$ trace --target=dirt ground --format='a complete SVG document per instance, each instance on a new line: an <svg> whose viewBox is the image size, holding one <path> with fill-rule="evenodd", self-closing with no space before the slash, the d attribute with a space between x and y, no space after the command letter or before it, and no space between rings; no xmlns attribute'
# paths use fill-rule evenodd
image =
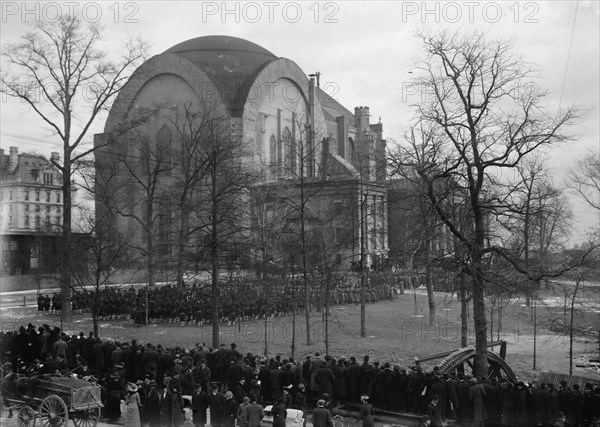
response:
<svg viewBox="0 0 600 427"><path fill-rule="evenodd" d="M442 293L436 294L438 309L437 324L428 326L428 307L425 291L419 288L414 295L412 290L395 299L366 305L366 338L360 338L360 306L344 305L331 308L330 320L325 323L321 314L314 312L310 319L311 345L306 344L306 324L303 314L296 317L296 357L302 359L308 354L326 351L325 339L328 335L329 346L328 353L334 356L359 357L369 353L371 360L390 361L407 367L416 358L460 348L460 304L456 299ZM569 372L569 337L546 328L557 315L556 308L538 307L537 318L540 325L537 332L537 371L533 372L533 326L530 316L530 309L519 300L504 309L501 338L507 341L507 361L519 377L529 379L542 370L563 373ZM292 317L279 317L268 321L265 326L264 319L231 325L221 325L220 342L227 344L235 342L241 352L264 353L266 337L268 355L290 355L294 327ZM196 343L205 343L210 346L212 339L211 326L180 326L176 324L162 323L145 326L135 326L127 318L100 322L101 337L119 340L134 338L141 342L161 343L167 346L192 346ZM60 326L60 317L53 315L39 315L35 307L4 308L1 312L2 330L15 329L30 322L37 326L43 323ZM592 356L598 356L598 336L578 336L574 343L574 363L586 361ZM72 334L91 331L91 321L85 314L74 315L73 323L62 325L63 329ZM600 378L600 374L594 370L574 367L574 375ZM577 322L595 322L596 332L600 314L592 312L580 316ZM469 345L474 343L473 325L469 323Z"/></svg>

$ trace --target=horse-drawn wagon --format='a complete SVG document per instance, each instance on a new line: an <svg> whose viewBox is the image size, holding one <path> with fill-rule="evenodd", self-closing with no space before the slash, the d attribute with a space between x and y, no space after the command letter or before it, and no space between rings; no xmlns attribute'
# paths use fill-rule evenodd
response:
<svg viewBox="0 0 600 427"><path fill-rule="evenodd" d="M27 427L34 426L37 418L42 427L50 427L67 426L70 417L76 427L92 427L96 425L100 417L101 399L101 388L95 383L80 379L67 376L25 377L12 374L17 377L6 376L2 383L2 396L3 404L8 407L9 411L17 414L17 423L19 427Z"/></svg>

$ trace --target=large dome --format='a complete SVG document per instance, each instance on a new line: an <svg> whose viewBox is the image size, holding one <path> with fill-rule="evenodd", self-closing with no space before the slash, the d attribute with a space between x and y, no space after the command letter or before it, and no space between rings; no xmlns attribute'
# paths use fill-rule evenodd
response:
<svg viewBox="0 0 600 427"><path fill-rule="evenodd" d="M208 76L218 89L224 102L226 102L233 114L240 111L244 104L247 96L247 92L258 72L268 63L278 58L270 52L257 44L240 38L225 36L216 36L212 35L191 39L178 44L168 49L164 53L174 54L189 61L198 67Z"/></svg>

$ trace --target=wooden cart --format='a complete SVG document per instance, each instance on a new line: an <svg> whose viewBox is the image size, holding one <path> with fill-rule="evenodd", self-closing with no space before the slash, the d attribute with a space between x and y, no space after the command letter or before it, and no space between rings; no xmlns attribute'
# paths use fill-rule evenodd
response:
<svg viewBox="0 0 600 427"><path fill-rule="evenodd" d="M70 417L76 427L95 427L100 418L101 400L101 390L99 385L83 380L70 377L51 377L43 379L29 378L33 383L30 388L33 396L23 395L5 395L3 399L11 411L17 413L17 422L19 427L34 427L38 416L41 427L52 427L67 426Z"/></svg>

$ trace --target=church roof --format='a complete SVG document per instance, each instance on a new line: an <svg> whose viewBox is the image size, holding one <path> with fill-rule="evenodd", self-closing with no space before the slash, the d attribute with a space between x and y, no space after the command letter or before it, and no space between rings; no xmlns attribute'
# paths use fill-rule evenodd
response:
<svg viewBox="0 0 600 427"><path fill-rule="evenodd" d="M274 54L262 47L249 41L236 37L212 35L191 39L175 45L164 52L177 55L191 62L202 70L218 88L222 98L227 104L234 115L243 108L249 89L258 73L270 62L278 58Z"/></svg>

